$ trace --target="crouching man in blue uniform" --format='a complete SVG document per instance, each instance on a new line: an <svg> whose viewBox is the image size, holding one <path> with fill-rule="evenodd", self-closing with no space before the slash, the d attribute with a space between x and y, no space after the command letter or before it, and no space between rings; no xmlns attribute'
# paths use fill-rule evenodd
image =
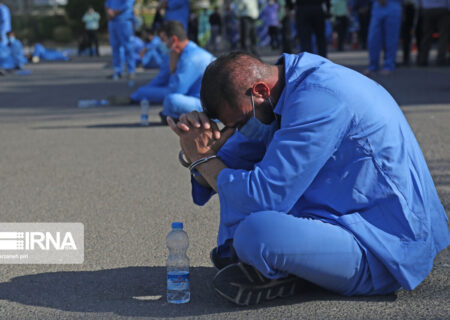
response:
<svg viewBox="0 0 450 320"><path fill-rule="evenodd" d="M239 305L255 304L264 300L292 294L302 279L343 295L362 295L389 294L401 288L411 290L424 280L432 268L434 257L449 244L447 219L420 148L399 106L384 88L361 74L313 54L283 55L275 65L269 65L244 53L233 53L220 57L208 66L203 77L201 99L204 112L183 115L178 123L168 118L169 125L179 137L185 163L191 169L194 202L202 205L217 191L220 202L220 221L217 247L211 253L213 263L220 269L213 282L216 291L225 298ZM220 132L210 119L218 118L226 127Z"/></svg>
<svg viewBox="0 0 450 320"><path fill-rule="evenodd" d="M170 50L170 57L163 62L159 74L149 83L141 87L130 96L132 102L139 102L144 99L155 104L163 103L163 110L161 114L163 119L168 116L178 118L181 114L194 111L201 111L200 94L200 90L203 73L209 63L214 60L214 56L210 53L197 45L193 42L188 40L186 31L181 23L177 21L168 21L163 24L160 34L161 39Z"/></svg>

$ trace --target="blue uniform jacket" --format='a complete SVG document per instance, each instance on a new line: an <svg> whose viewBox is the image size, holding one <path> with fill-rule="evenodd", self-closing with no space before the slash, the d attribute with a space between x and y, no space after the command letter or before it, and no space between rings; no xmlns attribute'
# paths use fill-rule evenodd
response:
<svg viewBox="0 0 450 320"><path fill-rule="evenodd" d="M449 244L449 235L446 214L442 206L424 158L415 137L399 107L387 91L375 82L354 71L315 55L305 53L297 56L285 54L280 62L285 64L285 87L274 111L281 116L280 126L267 146L251 145L263 155L258 159L251 159L248 150L251 143L238 133L230 138L219 153L222 160L231 167L220 171L217 183L220 202L221 216L218 239L219 246L228 238L232 238L235 228L247 216L257 211L272 210L300 217L310 217L338 225L353 233L364 249L370 251L389 271L405 289L414 289L430 272L435 255ZM193 199L198 204L204 204L212 194L211 189L203 188L193 181ZM376 274L382 270L371 270L374 283L382 285L383 277Z"/></svg>
<svg viewBox="0 0 450 320"><path fill-rule="evenodd" d="M188 30L189 10L189 1L187 0L169 0L167 4L167 6L165 14L165 21L173 20L180 21L183 25L186 31Z"/></svg>
<svg viewBox="0 0 450 320"><path fill-rule="evenodd" d="M170 76L169 83L168 85L170 93L178 93L199 98L200 94L201 82L204 71L209 63L214 60L214 56L210 53L197 45L190 40L187 45L183 50L177 63L176 71Z"/></svg>
<svg viewBox="0 0 450 320"><path fill-rule="evenodd" d="M4 44L8 43L7 42L7 33L12 30L11 29L11 17L9 8L5 5L4 4L0 4L0 42Z"/></svg>
<svg viewBox="0 0 450 320"><path fill-rule="evenodd" d="M113 21L122 20L128 20L133 19L134 15L133 11L133 7L135 2L135 0L106 0L105 5L108 8L115 10L120 10L120 14L116 16L113 20Z"/></svg>
<svg viewBox="0 0 450 320"><path fill-rule="evenodd" d="M4 4L0 4L0 32L2 33L6 33L10 31L11 31L11 17L9 8L5 5Z"/></svg>

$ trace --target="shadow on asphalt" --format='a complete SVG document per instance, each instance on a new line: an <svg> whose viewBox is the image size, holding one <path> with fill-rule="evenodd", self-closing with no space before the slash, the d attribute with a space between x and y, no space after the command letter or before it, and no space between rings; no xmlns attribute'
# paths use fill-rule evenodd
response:
<svg viewBox="0 0 450 320"><path fill-rule="evenodd" d="M210 283L217 269L210 267L191 267L191 302L183 305L173 305L166 302L165 292L166 288L165 280L166 276L166 267L128 267L123 268L93 271L61 272L35 274L13 278L10 282L0 283L0 299L20 303L26 305L45 307L72 312L112 313L124 316L170 317L189 316L196 316L270 307L297 304L312 301L325 301L336 300L349 301L394 302L398 296L394 295L367 297L345 297L337 295L314 286L305 287L298 295L285 299L280 299L258 306L244 308L235 306L216 295Z"/></svg>

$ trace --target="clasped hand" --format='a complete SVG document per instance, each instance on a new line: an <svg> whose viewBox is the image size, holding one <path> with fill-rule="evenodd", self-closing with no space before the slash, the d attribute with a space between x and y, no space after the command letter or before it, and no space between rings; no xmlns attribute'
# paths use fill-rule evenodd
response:
<svg viewBox="0 0 450 320"><path fill-rule="evenodd" d="M234 132L235 129L225 127L221 132L216 123L210 120L205 113L195 111L193 112L181 115L177 124L172 118L168 117L167 121L170 127L180 138L180 145L187 159L192 162L202 158L216 154L226 141Z"/></svg>

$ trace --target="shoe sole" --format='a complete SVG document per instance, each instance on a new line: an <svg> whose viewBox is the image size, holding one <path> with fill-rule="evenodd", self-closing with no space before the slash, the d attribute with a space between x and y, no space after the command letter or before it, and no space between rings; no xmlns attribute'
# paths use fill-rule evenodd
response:
<svg viewBox="0 0 450 320"><path fill-rule="evenodd" d="M242 263L238 263L226 267L219 271L214 278L213 283L216 292L225 299L240 306L256 305L264 301L270 301L279 298L289 297L295 294L298 284L299 279L293 276L274 280L265 278L261 273L252 267L248 267ZM245 283L234 281L221 281L220 278L227 278L227 273L236 274L237 271L241 272L240 276L244 278L249 283ZM223 285L219 288L219 282Z"/></svg>

